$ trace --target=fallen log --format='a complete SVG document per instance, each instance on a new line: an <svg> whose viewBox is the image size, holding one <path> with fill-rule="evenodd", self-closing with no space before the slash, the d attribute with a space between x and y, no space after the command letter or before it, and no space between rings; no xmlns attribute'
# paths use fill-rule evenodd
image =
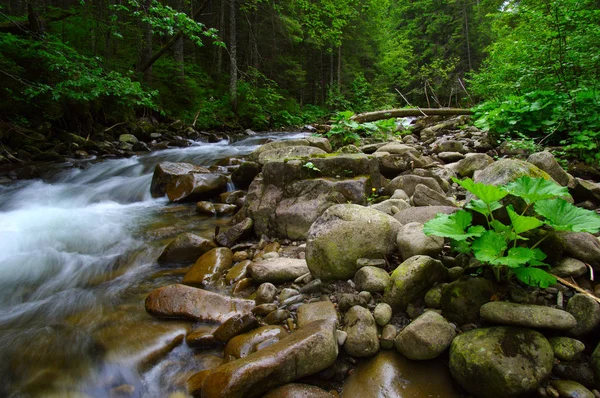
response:
<svg viewBox="0 0 600 398"><path fill-rule="evenodd" d="M474 112L468 109L454 108L416 108L414 109L393 109L380 111L370 112L354 115L351 119L359 123L368 122L384 119L395 117L426 116L441 115L448 116L470 115Z"/></svg>

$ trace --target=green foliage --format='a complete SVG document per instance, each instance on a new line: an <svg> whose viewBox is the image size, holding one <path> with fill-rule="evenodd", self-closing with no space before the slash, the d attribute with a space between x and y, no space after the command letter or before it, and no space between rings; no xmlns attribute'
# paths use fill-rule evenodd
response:
<svg viewBox="0 0 600 398"><path fill-rule="evenodd" d="M333 146L337 148L345 145L358 143L362 137L367 136L380 135L384 135L393 131L396 126L394 118L387 119L374 122L359 123L353 120L354 113L351 111L345 111L341 112L337 112L333 118L334 122L330 131L325 134L330 140Z"/></svg>
<svg viewBox="0 0 600 398"><path fill-rule="evenodd" d="M548 287L556 282L555 278L539 267L547 266L543 261L546 255L537 247L544 238L529 246L521 246L518 242L529 241L528 237L521 235L546 225L560 231L588 232L595 233L600 231L600 217L594 212L577 207L559 197L569 196L567 189L544 179L525 176L501 187L497 187L485 184L475 183L469 179L461 181L453 179L458 183L480 199L470 201L465 208L484 214L488 226L471 226L473 216L467 211L461 210L451 215L439 214L424 225L424 234L450 238L453 242L453 247L464 253L472 252L477 260L492 267L498 280L503 269L523 282L533 286ZM506 226L494 218L493 212L505 206L497 202L509 193L524 200L528 206L519 215L510 204L506 208L511 224ZM524 215L532 205L536 216Z"/></svg>

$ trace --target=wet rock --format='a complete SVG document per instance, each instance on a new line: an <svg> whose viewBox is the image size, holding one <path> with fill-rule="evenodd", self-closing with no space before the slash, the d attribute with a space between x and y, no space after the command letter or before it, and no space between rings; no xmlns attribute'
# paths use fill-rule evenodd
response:
<svg viewBox="0 0 600 398"><path fill-rule="evenodd" d="M236 283L243 279L247 277L247 269L251 262L250 260L243 260L236 264L229 270L225 276L225 282L229 285ZM235 253L233 258L235 260Z"/></svg>
<svg viewBox="0 0 600 398"><path fill-rule="evenodd" d="M184 233L179 235L170 243L165 248L157 261L161 265L169 263L188 263L196 261L201 256L217 246L212 241L191 233Z"/></svg>
<svg viewBox="0 0 600 398"><path fill-rule="evenodd" d="M258 305L252 309L252 313L258 316L263 316L267 315L271 312L272 312L278 309L277 305L273 303L268 303L270 304L262 304Z"/></svg>
<svg viewBox="0 0 600 398"><path fill-rule="evenodd" d="M417 360L426 360L435 358L445 351L450 345L457 333L454 327L448 323L444 317L433 311L426 311L401 331L396 338L394 344L397 350L408 359Z"/></svg>
<svg viewBox="0 0 600 398"><path fill-rule="evenodd" d="M317 293L321 292L323 285L321 280L319 279L314 279L302 286L300 290L301 293ZM308 273L308 274L310 278L310 273Z"/></svg>
<svg viewBox="0 0 600 398"><path fill-rule="evenodd" d="M465 158L452 165L448 166L454 171L461 177L473 177L474 171L482 170L494 162L493 158L485 154L481 153L473 153L465 155Z"/></svg>
<svg viewBox="0 0 600 398"><path fill-rule="evenodd" d="M147 311L154 316L166 318L183 318L197 321L214 322L221 323L234 315L249 313L254 306L254 301L250 300L234 299L227 296L188 286L179 284L175 284L159 288L150 293L145 300L145 306Z"/></svg>
<svg viewBox="0 0 600 398"><path fill-rule="evenodd" d="M442 251L444 244L444 238L432 235L433 236L428 236L423 233L423 224L417 223L407 223L399 230L397 237L397 244L403 260L405 260L416 255L424 255L432 257L438 256Z"/></svg>
<svg viewBox="0 0 600 398"><path fill-rule="evenodd" d="M412 197L412 203L416 206L454 206L454 203L444 195L422 184L418 184L415 188L414 193Z"/></svg>
<svg viewBox="0 0 600 398"><path fill-rule="evenodd" d="M215 238L215 240L219 245L227 247L233 247L239 240L244 238L251 234L253 226L253 220L250 218L246 218L233 226L226 231L218 234Z"/></svg>
<svg viewBox="0 0 600 398"><path fill-rule="evenodd" d="M354 306L345 314L344 321L345 326L344 330L348 335L344 347L345 351L350 355L356 357L362 357L374 355L379 349L379 341L377 333L377 327L374 319L369 310L359 306Z"/></svg>
<svg viewBox="0 0 600 398"><path fill-rule="evenodd" d="M413 222L417 222L423 224L432 219L436 217L436 215L440 213L447 214L452 214L460 209L456 207L440 206L429 206L427 207L418 207L402 210L394 215L394 218L404 225Z"/></svg>
<svg viewBox="0 0 600 398"><path fill-rule="evenodd" d="M483 278L472 278L467 280L461 280L455 281L443 287L441 301L442 313L445 318L460 325L477 322L479 318L479 308L490 300L495 291L495 287L494 283Z"/></svg>
<svg viewBox="0 0 600 398"><path fill-rule="evenodd" d="M318 387L306 384L292 383L271 390L262 397L265 398L334 398L335 396L328 392Z"/></svg>
<svg viewBox="0 0 600 398"><path fill-rule="evenodd" d="M277 293L277 288L271 283L262 283L257 289L256 294L255 301L257 305L268 303L272 303L274 300Z"/></svg>
<svg viewBox="0 0 600 398"><path fill-rule="evenodd" d="M242 315L234 315L228 319L216 329L213 335L219 342L226 343L232 338L238 335L249 331L258 327L258 320L251 314L246 314Z"/></svg>
<svg viewBox="0 0 600 398"><path fill-rule="evenodd" d="M447 276L447 270L440 261L434 259L428 256L415 256L406 260L397 267L391 275L391 282L386 288L384 292L384 301L391 305L394 311L404 310L410 302L424 295L428 289L436 283L444 281Z"/></svg>
<svg viewBox="0 0 600 398"><path fill-rule="evenodd" d="M223 215L233 214L237 210L237 206L229 204L215 203L210 202L206 201L201 201L196 203L196 212L202 215L207 215L211 216L218 215L218 216Z"/></svg>
<svg viewBox="0 0 600 398"><path fill-rule="evenodd" d="M498 324L558 330L569 330L576 326L577 322L573 315L563 310L542 306L495 301L484 304L480 309L480 315L482 319L488 322Z"/></svg>
<svg viewBox="0 0 600 398"><path fill-rule="evenodd" d="M278 297L279 302L283 302L289 298L300 294L299 290L291 288L283 288L280 293Z"/></svg>
<svg viewBox="0 0 600 398"><path fill-rule="evenodd" d="M441 362L415 362L404 358L395 351L381 351L374 357L360 364L343 385L342 398L368 398L415 397L433 397L458 398L462 396L455 392L448 370Z"/></svg>
<svg viewBox="0 0 600 398"><path fill-rule="evenodd" d="M248 161L243 163L231 174L231 181L235 184L236 188L241 189L247 189L250 185L254 179L260 172L262 168L261 164L254 162Z"/></svg>
<svg viewBox="0 0 600 398"><path fill-rule="evenodd" d="M552 273L558 276L563 277L576 277L584 275L588 270L586 266L582 261L572 258L567 257L559 260L557 264L552 267Z"/></svg>
<svg viewBox="0 0 600 398"><path fill-rule="evenodd" d="M218 340L214 338L213 334L216 328L212 326L202 326L195 329L186 335L186 342L188 346L195 348L204 348L218 346L221 344Z"/></svg>
<svg viewBox="0 0 600 398"><path fill-rule="evenodd" d="M533 164L550 175L557 183L563 186L568 186L573 177L568 174L559 164L551 153L546 151L535 153L529 156L527 160L529 163Z"/></svg>
<svg viewBox="0 0 600 398"><path fill-rule="evenodd" d="M280 309L273 311L266 316L264 320L268 325L275 325L283 323L290 315L289 311L283 309Z"/></svg>
<svg viewBox="0 0 600 398"><path fill-rule="evenodd" d="M195 201L210 197L226 190L227 184L227 179L224 175L211 173L198 174L197 173L181 175L172 177L166 188L166 192L168 197L171 202Z"/></svg>
<svg viewBox="0 0 600 398"><path fill-rule="evenodd" d="M375 321L379 326L383 326L387 325L390 321L392 317L393 313L391 306L385 303L380 303L376 305L373 314Z"/></svg>
<svg viewBox="0 0 600 398"><path fill-rule="evenodd" d="M570 330L570 333L575 336L582 336L595 330L600 323L600 304L591 297L583 294L576 294L570 298L567 304L566 310L575 317L577 324L574 328Z"/></svg>
<svg viewBox="0 0 600 398"><path fill-rule="evenodd" d="M498 398L515 397L534 392L540 384L551 373L553 361L553 353L550 345L543 335L535 331L527 329L507 327L496 327L472 330L457 336L452 342L450 350L450 370L455 380L472 395L483 398Z"/></svg>
<svg viewBox="0 0 600 398"><path fill-rule="evenodd" d="M254 286L251 278L246 278L239 280L234 286L230 292L234 295L239 295L246 291L250 289Z"/></svg>
<svg viewBox="0 0 600 398"><path fill-rule="evenodd" d="M356 263L359 258L382 258L395 252L397 247L395 242L400 226L398 222L391 217L378 211L361 206L345 204L332 206L320 217L314 222L309 231L306 250L306 260L311 273L314 277L326 280L352 278L358 269Z"/></svg>
<svg viewBox="0 0 600 398"><path fill-rule="evenodd" d="M576 359L579 355L585 349L585 345L581 341L567 337L554 337L549 339L548 339L554 352L554 356L560 360L568 361L572 361Z"/></svg>
<svg viewBox="0 0 600 398"><path fill-rule="evenodd" d="M262 283L266 282L277 283L290 282L303 275L309 272L306 261L301 259L279 258L272 259L265 259L253 263L247 268L250 275L256 283Z"/></svg>
<svg viewBox="0 0 600 398"><path fill-rule="evenodd" d="M568 380L552 380L549 384L553 387L559 392L559 396L565 398L595 398L595 396L592 392L582 385L574 381Z"/></svg>
<svg viewBox="0 0 600 398"><path fill-rule="evenodd" d="M177 177L189 174L198 173L209 173L210 171L205 168L187 163L162 162L155 167L150 190L152 197L162 197L166 195L166 189L168 184Z"/></svg>
<svg viewBox="0 0 600 398"><path fill-rule="evenodd" d="M188 388L191 394L197 395L201 394L203 398L223 398L246 397L250 398L260 396L273 387L285 384L316 373L330 366L335 362L338 352L338 347L335 337L335 325L331 322L322 321L313 323L300 329L270 346L245 357L220 366L212 371L206 378L201 386L188 382Z"/></svg>
<svg viewBox="0 0 600 398"><path fill-rule="evenodd" d="M380 344L381 348L388 350L394 348L394 341L398 333L397 327L389 323L384 326L382 332L380 340Z"/></svg>
<svg viewBox="0 0 600 398"><path fill-rule="evenodd" d="M319 301L317 302L303 304L298 308L297 315L297 323L298 327L303 327L315 321L325 320L333 322L337 325L339 323L337 312L333 304L329 301Z"/></svg>
<svg viewBox="0 0 600 398"><path fill-rule="evenodd" d="M231 356L237 359L245 357L252 353L272 345L288 335L288 332L281 326L272 326L263 326L249 332L237 335L228 341L224 351L224 355L226 358Z"/></svg>
<svg viewBox="0 0 600 398"><path fill-rule="evenodd" d="M390 277L386 270L378 267L368 266L364 266L357 271L354 277L354 281L357 289L361 291L367 291L372 293L383 292L385 288L389 283Z"/></svg>
<svg viewBox="0 0 600 398"><path fill-rule="evenodd" d="M183 284L200 287L207 285L213 285L222 279L225 273L231 268L233 253L229 248L221 248L223 247L213 249L204 254L199 258L185 275L183 279Z"/></svg>
<svg viewBox="0 0 600 398"><path fill-rule="evenodd" d="M401 175L393 179L388 185L386 189L389 193L393 193L397 189L402 189L409 197L414 195L416 187L420 184L425 186L443 195L444 193L438 182L435 178L429 177L422 177L415 175L410 174L408 175Z"/></svg>

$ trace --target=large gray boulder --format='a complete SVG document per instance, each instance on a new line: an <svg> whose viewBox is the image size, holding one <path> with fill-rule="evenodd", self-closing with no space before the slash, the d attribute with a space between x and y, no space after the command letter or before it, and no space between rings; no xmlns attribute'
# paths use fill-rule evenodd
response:
<svg viewBox="0 0 600 398"><path fill-rule="evenodd" d="M361 206L349 204L331 206L311 226L307 237L306 260L311 273L315 278L328 279L345 279L352 278L357 270L357 260L361 258L383 258L387 255L395 253L397 249L396 240L400 225L394 218L376 210Z"/></svg>
<svg viewBox="0 0 600 398"><path fill-rule="evenodd" d="M395 340L395 346L398 351L407 358L414 360L426 360L435 358L444 352L450 345L456 334L456 330L444 317L433 311L427 311L412 322L399 333Z"/></svg>
<svg viewBox="0 0 600 398"><path fill-rule="evenodd" d="M533 330L509 327L494 327L472 330L458 336L453 340L450 350L450 371L457 382L472 395L482 398L503 398L518 397L534 391L551 373L554 357L550 344L542 334Z"/></svg>
<svg viewBox="0 0 600 398"><path fill-rule="evenodd" d="M253 161L257 161L262 153L268 151L290 147L307 146L313 146L321 149L326 152L331 152L331 146L329 142L325 139L310 139L295 139L291 140L275 141L267 143L261 146L254 151L250 156Z"/></svg>
<svg viewBox="0 0 600 398"><path fill-rule="evenodd" d="M289 158L305 157L309 157L315 155L319 155L328 153L320 149L315 147L305 146L290 146L288 147L280 148L264 151L258 156L258 163L263 164L274 161L282 161Z"/></svg>
<svg viewBox="0 0 600 398"><path fill-rule="evenodd" d="M202 174L192 173L173 177L166 187L166 192L169 199L172 202L196 201L212 197L222 192L226 191L228 181L226 176L215 173L206 173Z"/></svg>
<svg viewBox="0 0 600 398"><path fill-rule="evenodd" d="M464 159L460 160L456 163L447 166L455 172L458 176L463 177L473 177L475 171L482 170L494 162L493 158L486 154L480 153L471 153L466 155Z"/></svg>
<svg viewBox="0 0 600 398"><path fill-rule="evenodd" d="M161 162L155 168L151 184L150 190L152 197L162 197L166 195L167 185L174 179L180 176L197 173L209 173L210 171L203 167L194 165L187 163Z"/></svg>

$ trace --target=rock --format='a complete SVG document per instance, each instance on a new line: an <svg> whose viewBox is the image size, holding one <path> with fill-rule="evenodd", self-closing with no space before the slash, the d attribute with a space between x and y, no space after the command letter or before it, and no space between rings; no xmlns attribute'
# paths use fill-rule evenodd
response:
<svg viewBox="0 0 600 398"><path fill-rule="evenodd" d="M416 156L420 156L420 152L415 148L411 146L395 141L396 142L390 142L380 147L375 151L376 153L381 152L393 154L400 154L411 153Z"/></svg>
<svg viewBox="0 0 600 398"><path fill-rule="evenodd" d="M152 197L162 197L166 195L166 189L168 184L177 177L189 174L198 173L209 173L210 171L205 168L186 163L161 162L155 167L150 190Z"/></svg>
<svg viewBox="0 0 600 398"><path fill-rule="evenodd" d="M584 275L588 270L584 262L570 257L566 257L560 259L557 264L553 266L551 272L555 275L562 277L576 277Z"/></svg>
<svg viewBox="0 0 600 398"><path fill-rule="evenodd" d="M380 171L382 175L388 178L393 178L403 172L411 170L417 167L424 167L428 166L433 162L431 158L423 156L412 147L410 151L400 154L393 154L386 152L375 152L374 155L378 161Z"/></svg>
<svg viewBox="0 0 600 398"><path fill-rule="evenodd" d="M251 234L253 225L253 222L251 218L246 218L233 226L226 231L218 234L215 238L215 240L219 245L227 247L232 247L241 239L245 238Z"/></svg>
<svg viewBox="0 0 600 398"><path fill-rule="evenodd" d="M585 345L581 341L567 337L553 337L548 339L554 352L554 356L560 360L567 361L572 361L576 359L579 355L585 349Z"/></svg>
<svg viewBox="0 0 600 398"><path fill-rule="evenodd" d="M293 140L289 140L275 141L267 143L261 146L254 151L250 156L251 160L257 161L259 157L262 153L267 151L289 147L302 146L309 146L312 144L306 139L295 139Z"/></svg>
<svg viewBox="0 0 600 398"><path fill-rule="evenodd" d="M233 315L244 314L248 314L254 306L254 300L248 300L236 299L216 293L197 288L179 284L175 284L159 288L151 292L147 297L145 301L146 311L155 316L163 318L183 318L197 321L222 323Z"/></svg>
<svg viewBox="0 0 600 398"><path fill-rule="evenodd" d="M283 288L278 298L279 302L283 302L289 298L295 296L299 295L299 290L291 288Z"/></svg>
<svg viewBox="0 0 600 398"><path fill-rule="evenodd" d="M227 177L220 174L210 173L200 174L193 173L173 177L166 187L166 192L170 202L196 201L213 196L226 190L227 184Z"/></svg>
<svg viewBox="0 0 600 398"><path fill-rule="evenodd" d="M423 224L432 219L436 217L436 215L440 213L447 214L452 214L460 209L456 207L440 206L429 206L427 207L418 207L402 210L394 215L394 218L404 225L413 222L417 222Z"/></svg>
<svg viewBox="0 0 600 398"><path fill-rule="evenodd" d="M482 319L488 322L498 324L558 330L569 330L576 326L577 322L574 316L565 311L549 307L537 305L519 304L507 302L495 301L484 304L480 309L480 315Z"/></svg>
<svg viewBox="0 0 600 398"><path fill-rule="evenodd" d="M387 325L390 321L392 317L393 313L391 306L385 303L378 303L375 308L373 314L375 321L379 326L383 326Z"/></svg>
<svg viewBox="0 0 600 398"><path fill-rule="evenodd" d="M412 322L399 333L394 342L395 348L408 359L417 360L426 360L435 358L445 351L450 345L457 333L454 327L446 321L444 317L433 311L427 311Z"/></svg>
<svg viewBox="0 0 600 398"><path fill-rule="evenodd" d="M383 328L381 336L380 341L381 348L388 350L394 348L394 341L398 333L396 326L388 323Z"/></svg>
<svg viewBox="0 0 600 398"><path fill-rule="evenodd" d="M475 176L474 181L478 183L482 183L499 186L507 184L525 175L535 178L542 178L553 181L551 177L547 173L530 163L516 159L502 159L492 163Z"/></svg>
<svg viewBox="0 0 600 398"><path fill-rule="evenodd" d="M250 275L256 283L262 283L266 282L277 283L290 282L303 275L309 272L306 261L301 259L281 258L275 258L269 259L260 260L251 264L248 269Z"/></svg>
<svg viewBox="0 0 600 398"><path fill-rule="evenodd" d="M590 360L590 364L595 377L596 385L600 387L600 344L598 344L598 345L593 352L591 357Z"/></svg>
<svg viewBox="0 0 600 398"><path fill-rule="evenodd" d="M558 392L560 397L567 398L595 398L595 395L584 386L574 381L568 380L551 380L550 385L555 388Z"/></svg>
<svg viewBox="0 0 600 398"><path fill-rule="evenodd" d="M275 161L282 161L288 158L309 157L316 155L326 154L326 152L321 149L315 147L301 146L289 146L291 147L279 148L265 151L261 153L258 157L258 163L265 165L264 164Z"/></svg>
<svg viewBox="0 0 600 398"><path fill-rule="evenodd" d="M252 309L252 313L258 316L265 316L272 312L277 310L278 306L277 305L273 303L268 303L270 304L262 304L258 305Z"/></svg>
<svg viewBox="0 0 600 398"><path fill-rule="evenodd" d="M395 311L404 310L410 302L424 295L428 289L436 283L444 281L447 276L447 271L440 261L434 259L428 256L415 256L406 260L397 267L391 275L391 282L385 289L383 298Z"/></svg>
<svg viewBox="0 0 600 398"><path fill-rule="evenodd" d="M448 166L453 170L461 177L473 177L475 171L482 170L494 162L493 158L485 154L481 153L470 153L465 156L465 158L452 165Z"/></svg>
<svg viewBox="0 0 600 398"><path fill-rule="evenodd" d="M261 171L263 167L258 163L249 161L245 161L235 170L234 170L231 176L231 180L238 189L247 189L250 185L254 179Z"/></svg>
<svg viewBox="0 0 600 398"><path fill-rule="evenodd" d="M213 334L216 339L223 343L227 343L232 338L238 335L249 331L258 327L258 322L253 314L246 314L242 315L235 315L231 317L218 327Z"/></svg>
<svg viewBox="0 0 600 398"><path fill-rule="evenodd" d="M444 195L422 184L418 184L415 188L414 193L412 197L412 203L416 206L454 206L454 203Z"/></svg>
<svg viewBox="0 0 600 398"><path fill-rule="evenodd" d="M303 304L298 308L297 315L297 323L298 327L302 327L316 321L325 320L333 322L337 325L339 322L337 312L333 304L329 301L319 301L317 302Z"/></svg>
<svg viewBox="0 0 600 398"><path fill-rule="evenodd" d="M450 353L450 371L456 381L473 396L484 398L504 398L521 396L535 391L544 379L549 376L552 369L553 359L553 353L550 345L543 335L533 330L508 327L494 327L471 330L456 337L451 344Z"/></svg>
<svg viewBox="0 0 600 398"><path fill-rule="evenodd" d="M218 346L222 343L214 338L213 334L216 328L212 326L202 326L193 330L186 335L186 342L189 347L196 348L205 348Z"/></svg>
<svg viewBox="0 0 600 398"><path fill-rule="evenodd" d="M231 268L233 253L229 248L215 248L202 255L195 263L185 275L183 279L183 284L200 287L207 285L213 285L222 280L226 272Z"/></svg>
<svg viewBox="0 0 600 398"><path fill-rule="evenodd" d="M206 378L201 386L195 385L188 381L188 391L195 396L201 394L205 398L229 398L246 397L250 398L260 396L273 387L285 384L316 373L328 367L334 363L338 354L338 347L335 337L335 327L333 322L319 321L300 329L270 346L245 357L222 365L212 371Z"/></svg>
<svg viewBox="0 0 600 398"><path fill-rule="evenodd" d="M188 263L196 261L201 256L217 246L212 241L191 233L184 233L179 235L170 243L166 247L158 259L158 263L162 265L170 263Z"/></svg>
<svg viewBox="0 0 600 398"><path fill-rule="evenodd" d="M338 308L342 313L347 311L351 308L355 306L359 306L366 307L367 303L365 299L358 294L350 293L344 293L339 295L338 300Z"/></svg>
<svg viewBox="0 0 600 398"><path fill-rule="evenodd" d="M381 351L375 357L360 363L343 385L342 398L373 398L428 397L460 398L460 394L456 392L447 368L440 362L415 362L404 358L395 351Z"/></svg>
<svg viewBox="0 0 600 398"><path fill-rule="evenodd" d="M234 214L237 209L237 206L231 204L215 203L210 202L206 201L201 201L196 203L196 212L202 215L217 216Z"/></svg>
<svg viewBox="0 0 600 398"><path fill-rule="evenodd" d="M566 310L576 318L577 325L568 332L575 336L582 336L595 330L600 323L600 304L591 297L583 294L576 294L568 300Z"/></svg>
<svg viewBox="0 0 600 398"><path fill-rule="evenodd" d="M443 195L444 193L437 180L431 177L422 177L410 174L408 175L401 175L393 179L388 185L386 189L391 195L396 189L402 189L409 197L414 195L416 187L418 184L424 185L433 190Z"/></svg>
<svg viewBox="0 0 600 398"><path fill-rule="evenodd" d="M385 288L389 283L390 277L386 270L378 267L369 266L365 266L358 269L354 277L354 281L357 289L360 291L367 291L372 293L383 292Z"/></svg>
<svg viewBox="0 0 600 398"><path fill-rule="evenodd" d="M251 262L250 260L243 260L236 264L229 270L225 276L225 280L226 284L231 285L238 282L243 279L247 277L247 269ZM233 258L235 261L235 252Z"/></svg>
<svg viewBox="0 0 600 398"><path fill-rule="evenodd" d="M308 234L306 252L306 260L311 273L314 277L324 280L352 278L357 270L357 259L362 258L382 258L395 252L397 248L395 240L401 225L390 216L375 210L356 205L343 204L345 205L334 205L324 212L312 225Z"/></svg>
<svg viewBox="0 0 600 398"><path fill-rule="evenodd" d="M575 178L572 184L575 187L571 191L574 199L578 202L590 201L594 203L600 202L600 184L589 180L585 180L580 178Z"/></svg>
<svg viewBox="0 0 600 398"><path fill-rule="evenodd" d="M292 383L271 390L262 397L265 398L334 398L335 396L324 390L318 387L306 384Z"/></svg>
<svg viewBox="0 0 600 398"><path fill-rule="evenodd" d="M441 302L442 312L445 318L460 325L477 322L479 318L479 308L490 300L495 291L495 286L493 282L483 278L471 278L467 280L461 280L455 281L443 287L442 290Z"/></svg>
<svg viewBox="0 0 600 398"><path fill-rule="evenodd" d="M308 136L304 139L309 142L307 143L311 146L313 146L321 149L328 153L332 152L332 148L331 144L327 138L316 136Z"/></svg>
<svg viewBox="0 0 600 398"><path fill-rule="evenodd" d="M230 356L236 358L236 359L243 358L254 352L272 345L288 335L288 332L281 326L274 326L263 326L249 332L237 335L229 340L226 345L224 351L224 357L227 358Z"/></svg>
<svg viewBox="0 0 600 398"><path fill-rule="evenodd" d="M139 142L139 140L134 135L130 134L121 134L119 137L119 142L128 144L133 145Z"/></svg>
<svg viewBox="0 0 600 398"><path fill-rule="evenodd" d="M450 140L442 138L442 139L438 140L432 144L433 151L438 154L444 152L457 152L463 154L468 152L464 145L463 141L454 140Z"/></svg>
<svg viewBox="0 0 600 398"><path fill-rule="evenodd" d="M425 295L424 300L426 306L430 308L437 309L441 309L441 300L443 287L447 284L439 284L429 289Z"/></svg>
<svg viewBox="0 0 600 398"><path fill-rule="evenodd" d="M274 300L277 292L277 288L271 283L262 283L257 289L256 294L255 301L257 305L268 303L272 303Z"/></svg>
<svg viewBox="0 0 600 398"><path fill-rule="evenodd" d="M559 164L551 153L547 151L540 152L534 153L528 157L527 162L533 164L550 175L557 183L563 186L568 186L573 177L568 174Z"/></svg>
<svg viewBox="0 0 600 398"><path fill-rule="evenodd" d="M438 256L442 251L444 244L444 238L432 235L433 236L428 236L423 233L423 224L414 222L406 224L399 230L397 237L397 244L403 260L405 260L416 255L424 255L432 257Z"/></svg>
<svg viewBox="0 0 600 398"><path fill-rule="evenodd" d="M289 311L283 309L279 309L270 313L265 317L264 322L269 325L275 325L283 323L284 321L290 317L290 315Z"/></svg>
<svg viewBox="0 0 600 398"><path fill-rule="evenodd" d="M447 163L456 162L461 160L465 158L465 157L466 156L461 153L457 152L442 152L438 153L438 158L444 162Z"/></svg>
<svg viewBox="0 0 600 398"><path fill-rule="evenodd" d="M403 200L406 202L408 202L410 198L409 197L404 191L400 189L396 189L391 196L390 199L396 199Z"/></svg>
<svg viewBox="0 0 600 398"><path fill-rule="evenodd" d="M600 242L593 234L582 232L565 232L556 234L560 242L564 247L565 254L570 256L583 262L589 264L596 269L600 269Z"/></svg>
<svg viewBox="0 0 600 398"><path fill-rule="evenodd" d="M411 207L406 200L399 199L389 199L384 201L370 206L370 208L377 210L392 216L398 211L407 209ZM399 191L401 190L396 190Z"/></svg>
<svg viewBox="0 0 600 398"><path fill-rule="evenodd" d="M377 333L377 327L374 319L369 310L359 306L354 306L345 314L344 321L345 326L344 330L348 335L344 347L345 351L350 355L356 357L363 357L373 355L379 351L379 339Z"/></svg>
<svg viewBox="0 0 600 398"><path fill-rule="evenodd" d="M555 364L553 368L553 375L559 378L572 380L582 384L589 388L594 388L595 384L594 379L594 373L588 362L576 361L568 362L570 361L555 361Z"/></svg>

